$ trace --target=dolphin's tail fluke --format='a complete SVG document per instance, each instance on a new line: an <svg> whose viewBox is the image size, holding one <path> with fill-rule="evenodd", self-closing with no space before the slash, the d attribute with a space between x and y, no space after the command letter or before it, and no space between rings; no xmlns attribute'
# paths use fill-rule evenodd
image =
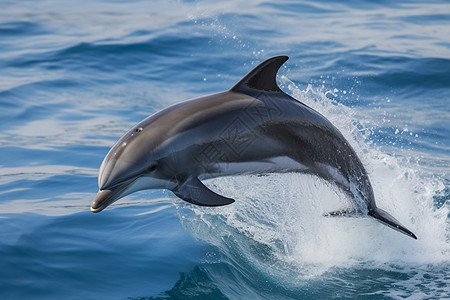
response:
<svg viewBox="0 0 450 300"><path fill-rule="evenodd" d="M416 235L402 225L393 217L390 214L383 210L379 208L376 207L374 208L369 209L368 215L373 217L385 225L386 225L394 229L415 239L417 239Z"/></svg>

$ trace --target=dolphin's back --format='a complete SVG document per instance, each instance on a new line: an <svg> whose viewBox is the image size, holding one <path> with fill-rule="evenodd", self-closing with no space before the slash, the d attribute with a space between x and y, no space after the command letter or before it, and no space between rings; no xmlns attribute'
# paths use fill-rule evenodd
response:
<svg viewBox="0 0 450 300"><path fill-rule="evenodd" d="M368 213L368 208L375 207L373 192L368 176L361 162L353 149L336 127L318 112L284 93L278 86L275 80L278 69L287 58L279 57L254 69L229 91L199 98L180 103L154 115L148 119L146 126L160 129L154 136L163 139L159 148L162 152L160 156L167 157L167 163L171 163L182 169L182 173L193 173L198 177L204 178L251 173L298 171L311 173L336 184L350 195L356 208L362 213ZM287 160L280 157L289 158L292 166L286 165ZM354 191L350 190L352 184L357 187ZM189 161L197 162L194 167Z"/></svg>

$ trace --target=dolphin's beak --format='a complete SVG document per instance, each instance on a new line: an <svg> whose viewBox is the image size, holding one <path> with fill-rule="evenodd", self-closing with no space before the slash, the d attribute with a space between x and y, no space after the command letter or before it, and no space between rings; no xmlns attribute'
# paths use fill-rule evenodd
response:
<svg viewBox="0 0 450 300"><path fill-rule="evenodd" d="M91 205L91 211L95 213L99 212L106 208L108 206L122 197L126 195L124 192L131 183L129 181L128 183L122 184L114 187L110 189L100 190L98 192Z"/></svg>

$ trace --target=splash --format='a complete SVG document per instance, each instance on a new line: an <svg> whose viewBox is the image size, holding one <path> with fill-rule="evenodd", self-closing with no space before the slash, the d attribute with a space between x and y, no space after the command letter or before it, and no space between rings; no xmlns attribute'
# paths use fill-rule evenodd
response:
<svg viewBox="0 0 450 300"><path fill-rule="evenodd" d="M236 200L233 205L216 208L207 208L180 204L178 208L183 225L196 237L218 248L227 262L235 266L241 273L256 272L264 278L274 278L285 285L297 285L306 279L314 278L336 268L347 268L364 265L369 268L381 268L394 264L405 266L448 262L450 258L448 223L449 205L435 206L433 197L445 187L441 179L426 175L407 157L396 157L383 153L382 149L373 147L367 140L371 129L356 119L356 111L330 100L327 96L328 91L316 90L310 85L304 91L283 76L283 85L288 88L293 97L320 112L338 128L352 145L366 167L373 185L377 205L390 213L419 237L417 241L407 237L369 218L323 218L324 213L349 206L349 201L338 188L314 176L302 174L272 174L265 176L241 176L213 179L205 182L211 189Z"/></svg>

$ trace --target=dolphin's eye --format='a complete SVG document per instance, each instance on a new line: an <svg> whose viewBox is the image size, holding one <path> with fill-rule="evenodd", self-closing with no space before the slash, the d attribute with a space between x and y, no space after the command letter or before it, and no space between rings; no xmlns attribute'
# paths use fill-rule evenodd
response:
<svg viewBox="0 0 450 300"><path fill-rule="evenodd" d="M142 132L143 128L139 127L141 128L137 128L136 131L137 132Z"/></svg>
<svg viewBox="0 0 450 300"><path fill-rule="evenodd" d="M156 170L158 165L159 164L155 163L151 165L150 165L148 169L148 171L150 171L151 172Z"/></svg>

